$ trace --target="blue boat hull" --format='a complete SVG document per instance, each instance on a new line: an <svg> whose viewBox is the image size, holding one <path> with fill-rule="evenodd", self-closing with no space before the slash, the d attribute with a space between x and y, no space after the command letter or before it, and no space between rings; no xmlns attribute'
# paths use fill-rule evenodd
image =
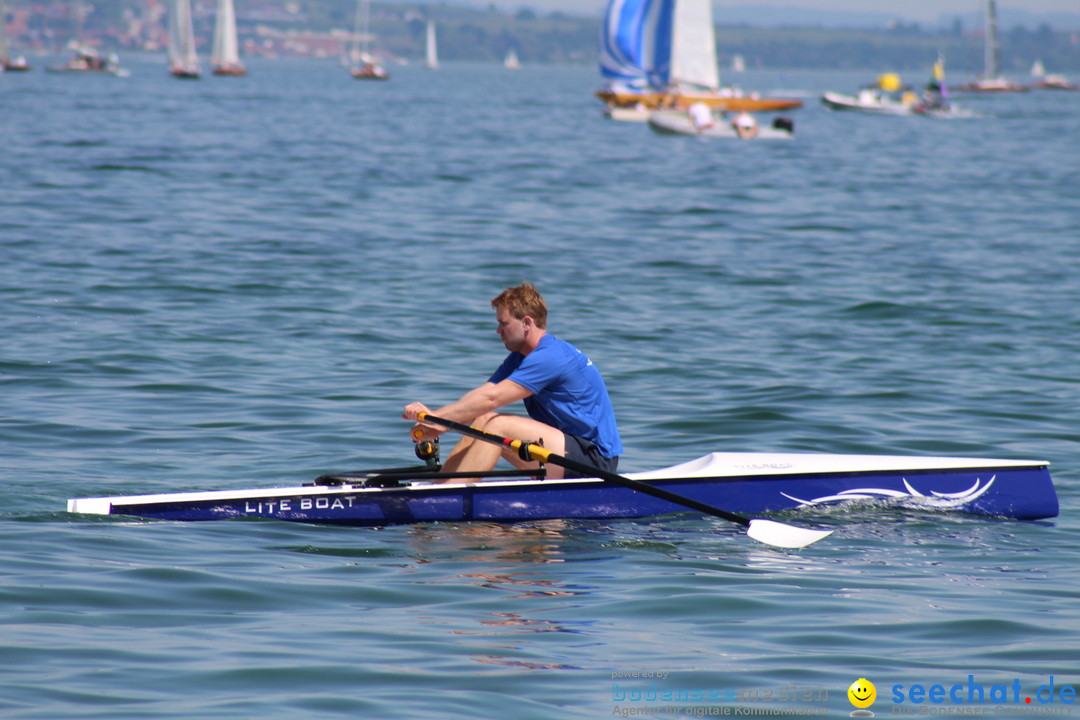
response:
<svg viewBox="0 0 1080 720"><path fill-rule="evenodd" d="M198 521L243 518L267 518L287 521L362 526L379 526L439 521L483 521L508 522L562 518L636 518L686 511L682 506L600 480L526 480L441 485L417 481L395 488L337 487L316 486L70 500L67 508L72 512L134 516L179 521ZM1021 519L1049 518L1058 515L1058 501L1046 464L1015 465L896 471L827 472L660 478L646 480L657 487L732 512L753 515L855 502L873 502L909 508Z"/></svg>

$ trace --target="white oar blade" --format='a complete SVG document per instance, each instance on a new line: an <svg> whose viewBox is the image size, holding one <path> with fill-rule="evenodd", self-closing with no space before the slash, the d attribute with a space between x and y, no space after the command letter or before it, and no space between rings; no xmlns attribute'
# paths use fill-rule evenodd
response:
<svg viewBox="0 0 1080 720"><path fill-rule="evenodd" d="M800 548L805 547L832 534L833 531L824 531L801 528L765 519L752 519L747 530L748 536L762 543L784 548Z"/></svg>

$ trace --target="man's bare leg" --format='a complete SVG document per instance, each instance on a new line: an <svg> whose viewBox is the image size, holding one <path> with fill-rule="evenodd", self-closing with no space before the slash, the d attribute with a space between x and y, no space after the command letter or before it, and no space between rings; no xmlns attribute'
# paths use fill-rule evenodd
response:
<svg viewBox="0 0 1080 720"><path fill-rule="evenodd" d="M519 469L534 470L539 468L539 462L522 460L515 451L465 435L455 446L443 465L443 470L449 472L488 471L493 469L501 456ZM477 417L473 422L473 426L499 436L536 442L542 439L545 448L554 454L563 455L565 451L565 437L561 431L527 417L490 413ZM548 465L546 476L553 479L565 477L562 466ZM465 482L476 482L479 478L463 480Z"/></svg>

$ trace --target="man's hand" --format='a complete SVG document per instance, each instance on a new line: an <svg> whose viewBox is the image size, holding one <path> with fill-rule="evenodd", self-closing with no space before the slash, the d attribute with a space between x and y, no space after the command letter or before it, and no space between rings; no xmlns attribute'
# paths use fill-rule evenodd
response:
<svg viewBox="0 0 1080 720"><path fill-rule="evenodd" d="M415 444L426 440L433 440L442 434L446 430L418 422L410 431L410 437ZM417 402L413 402L406 406L403 411L402 418L408 420L418 420L420 413L430 413L430 411L423 403Z"/></svg>

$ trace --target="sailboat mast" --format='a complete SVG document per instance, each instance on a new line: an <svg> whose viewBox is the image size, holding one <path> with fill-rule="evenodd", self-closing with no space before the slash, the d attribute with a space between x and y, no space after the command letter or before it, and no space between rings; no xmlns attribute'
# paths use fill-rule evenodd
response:
<svg viewBox="0 0 1080 720"><path fill-rule="evenodd" d="M991 79L1001 76L1000 61L1000 50L998 40L998 35L996 11L996 0L988 0L986 22L986 36L984 66L985 78Z"/></svg>
<svg viewBox="0 0 1080 720"><path fill-rule="evenodd" d="M369 51L370 41L370 0L361 0L363 8L363 27L362 50L363 58L364 62L368 62L370 57Z"/></svg>
<svg viewBox="0 0 1080 720"><path fill-rule="evenodd" d="M74 7L75 16L74 21L75 28L74 33L74 42L78 48L82 48L82 40L84 21L84 7L81 1L77 0Z"/></svg>
<svg viewBox="0 0 1080 720"><path fill-rule="evenodd" d="M0 0L0 64L5 64L8 60L8 44L6 34L6 12L4 0Z"/></svg>

